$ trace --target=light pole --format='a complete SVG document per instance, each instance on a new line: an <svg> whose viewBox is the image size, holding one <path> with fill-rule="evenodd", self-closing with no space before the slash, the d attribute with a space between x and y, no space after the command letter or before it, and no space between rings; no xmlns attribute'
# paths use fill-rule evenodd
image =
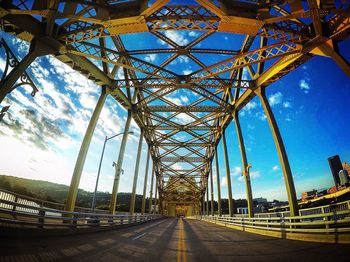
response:
<svg viewBox="0 0 350 262"><path fill-rule="evenodd" d="M123 134L124 133L119 133L110 137L107 137L106 135L104 143L100 160L99 165L98 172L96 180L95 188L93 196L92 207L92 211L95 211L96 200L96 196L97 190L99 179L101 167L103 159L106 143L107 141L116 137ZM134 134L133 130L127 133L130 134Z"/></svg>

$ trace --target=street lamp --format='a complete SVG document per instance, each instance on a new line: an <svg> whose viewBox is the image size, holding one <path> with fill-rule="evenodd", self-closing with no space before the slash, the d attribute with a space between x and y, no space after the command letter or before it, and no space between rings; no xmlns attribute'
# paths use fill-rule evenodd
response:
<svg viewBox="0 0 350 262"><path fill-rule="evenodd" d="M96 196L97 190L99 179L101 167L103 159L106 143L107 141L116 137L125 133L119 133L110 137L107 137L106 135L105 139L101 156L99 164L98 172L96 180L95 188L93 196L92 206L92 210L94 213L95 209L96 201ZM128 134L134 134L134 132L133 131L129 131Z"/></svg>

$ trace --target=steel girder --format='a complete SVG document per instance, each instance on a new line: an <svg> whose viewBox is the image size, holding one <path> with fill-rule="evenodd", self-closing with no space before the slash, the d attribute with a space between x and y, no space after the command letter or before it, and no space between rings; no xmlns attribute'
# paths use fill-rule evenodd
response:
<svg viewBox="0 0 350 262"><path fill-rule="evenodd" d="M142 130L155 166L155 170L162 199L168 201L192 201L203 198L212 161L223 132L233 119L235 114L255 97L259 88L268 86L325 49L325 45L332 47L349 36L350 28L349 4L345 2L336 5L331 1L308 0L306 5L297 0L265 1L231 1L221 0L219 6L207 0L197 0L197 5L169 6L167 0L159 0L149 7L146 1L90 0L86 1L26 0L17 1L3 0L0 5L1 29L28 41L38 37L55 51L55 56L99 85L108 86L108 91L125 109L130 110L134 119ZM246 35L239 50L233 49L203 48L198 46L218 32ZM163 44L153 48L129 49L122 36L140 32L150 34ZM193 72L176 73L170 69L170 65L182 57L199 67ZM178 43L167 34L169 30L174 31L195 32L192 41ZM151 61L146 55L168 55L162 62ZM213 63L204 58L213 54L220 58ZM179 92L187 92L191 98L180 98ZM185 183L185 193L175 190ZM243 69L248 73L243 77Z"/></svg>

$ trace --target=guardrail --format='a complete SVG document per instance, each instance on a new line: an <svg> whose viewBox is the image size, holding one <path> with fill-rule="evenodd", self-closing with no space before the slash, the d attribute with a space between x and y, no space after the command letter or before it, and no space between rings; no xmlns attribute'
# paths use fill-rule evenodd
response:
<svg viewBox="0 0 350 262"><path fill-rule="evenodd" d="M138 214L132 216L125 214L121 214L115 215L103 213L79 212L69 212L52 208L49 208L38 204L36 199L31 200L27 198L25 199L11 193L0 191L0 225L2 226L19 225L32 228L72 228L103 227L120 225L135 224L140 223L159 218L161 217L161 215L153 214L142 215Z"/></svg>
<svg viewBox="0 0 350 262"><path fill-rule="evenodd" d="M250 232L267 235L285 238L321 242L329 242L350 243L350 200L336 204L300 210L301 215L293 217L289 216L285 216L285 212L282 214L271 213L268 217L258 217L256 216L252 218L237 215L232 217L224 216L198 216L195 218Z"/></svg>
<svg viewBox="0 0 350 262"><path fill-rule="evenodd" d="M309 208L299 209L299 216L312 215L322 214L329 213L335 211L350 210L350 200L346 201L332 204ZM265 213L255 213L254 216L256 218L261 218L282 217L289 217L290 215L290 211L281 211L283 212ZM248 214L235 214L232 216L237 217L248 217ZM229 217L229 215L225 214L224 217Z"/></svg>
<svg viewBox="0 0 350 262"><path fill-rule="evenodd" d="M64 204L50 201L43 200L23 195L12 192L7 190L1 189L0 190L0 200L5 200L14 202L11 206L0 203L0 208L7 208L5 209L12 208L13 210L17 210L17 203L22 204L26 204L30 206L42 207L54 209L59 210L64 210ZM91 208L82 207L76 206L74 211L77 212L84 212L88 213L91 212ZM95 209L95 213L106 213L106 210ZM22 211L24 210L20 210L18 211Z"/></svg>

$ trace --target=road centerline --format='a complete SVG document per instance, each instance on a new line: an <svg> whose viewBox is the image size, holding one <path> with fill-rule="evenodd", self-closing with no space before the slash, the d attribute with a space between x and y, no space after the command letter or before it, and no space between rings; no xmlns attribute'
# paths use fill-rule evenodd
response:
<svg viewBox="0 0 350 262"><path fill-rule="evenodd" d="M185 236L183 219L181 217L179 221L178 238L178 247L177 258L177 262L181 262L181 261L185 262L187 261L186 252L186 245Z"/></svg>

